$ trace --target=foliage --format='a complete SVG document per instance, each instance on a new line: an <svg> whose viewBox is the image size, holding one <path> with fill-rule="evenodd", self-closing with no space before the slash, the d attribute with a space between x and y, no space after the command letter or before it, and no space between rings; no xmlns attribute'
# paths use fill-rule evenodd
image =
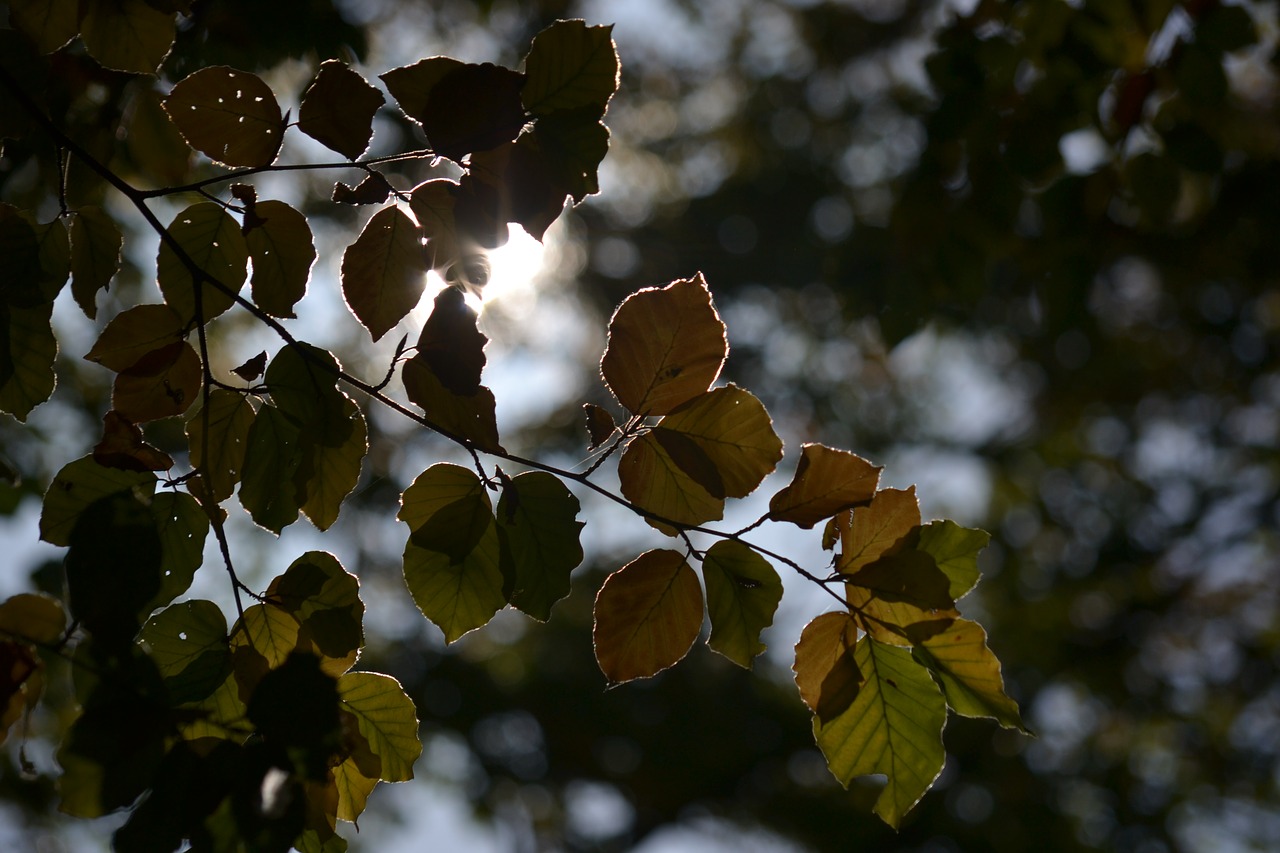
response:
<svg viewBox="0 0 1280 853"><path fill-rule="evenodd" d="M57 345L50 317L64 285L91 321L99 292L116 285L126 229L109 206L74 204L81 180L132 206L159 238L154 277L164 303L137 302L108 320L84 358L116 374L99 445L62 468L45 493L40 536L65 548L66 602L24 593L0 605L7 731L40 699L45 657L66 657L79 673L76 716L59 750L61 810L83 818L135 806L114 840L117 848L345 850L337 821L357 821L377 783L409 780L421 749L415 705L393 677L355 669L364 641L360 581L327 552L308 550L259 593L239 580L224 524L232 495L258 526L277 534L304 515L321 532L332 526L360 478L372 431L361 399L450 439L469 454L473 468L436 462L403 491L397 517L409 527L402 570L410 598L451 644L508 606L546 622L582 559L580 505L567 483L599 493L639 515L681 549L649 549L604 579L594 603L594 654L609 685L653 676L681 661L710 617L710 648L750 669L783 592L774 562L822 588L841 609L814 618L796 645L795 679L832 772L847 786L857 775L887 775L875 812L895 828L941 773L947 710L1023 728L980 625L960 618L955 601L973 588L986 534L945 521L923 523L914 490L878 489L879 469L847 450L804 444L791 483L771 497L768 514L740 531L715 530L728 500L752 495L784 456L765 404L737 384L716 385L729 352L725 327L702 274L631 293L614 312L599 370L622 415L589 403L586 410L594 463L582 474L506 451L499 437L494 395L482 382L486 342L462 290L484 285L481 258L517 224L539 240L565 207L599 190L597 170L610 142L602 118L619 82L611 29L561 20L535 37L521 71L435 56L379 75L400 111L423 131L431 147L363 159L384 96L356 70L334 59L321 64L302 96L297 130L347 159L337 164L289 164L290 169L346 168L362 174L360 185L335 184L334 204L380 205L341 254L341 295L374 343L399 326L422 299L429 269L447 279L414 346L401 339L382 383L365 382L285 326L307 289L317 251L306 213L278 199L259 200L253 178L275 172L292 124L261 76L226 66L201 67L174 83L158 102L185 144L219 168L210 176L143 190L47 115L11 53L0 69L0 85L23 124L6 135L52 143L60 175L58 215L42 224L34 210L0 206L0 245L6 258L0 319L0 407L22 422L54 392ZM174 39L176 7L164 3L12 3L11 19L28 50L61 57L74 37L101 66L138 75L155 73ZM813 529L833 555L830 572L814 571L752 543L747 534L766 522ZM189 589L212 531L236 601L233 625L210 600L175 601ZM216 363L217 342L238 332L223 316L243 315L276 335L282 346L236 367ZM379 166L445 159L461 174L398 191ZM186 445L173 454L150 443L144 426L181 418ZM164 226L151 202L200 195ZM135 146L163 148L162 130L124 125ZM592 478L615 455L620 494ZM409 404L389 394L397 365ZM691 532L718 540L699 552Z"/></svg>

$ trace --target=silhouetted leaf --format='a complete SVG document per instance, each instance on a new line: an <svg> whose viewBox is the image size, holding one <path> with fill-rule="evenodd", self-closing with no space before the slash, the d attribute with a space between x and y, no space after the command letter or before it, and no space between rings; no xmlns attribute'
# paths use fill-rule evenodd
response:
<svg viewBox="0 0 1280 853"><path fill-rule="evenodd" d="M79 209L72 220L70 230L72 293L77 303L90 319L97 318L96 296L99 291L106 290L119 269L121 256L122 236L114 220L100 208L87 206Z"/></svg>
<svg viewBox="0 0 1280 853"><path fill-rule="evenodd" d="M986 633L982 626L969 620L957 619L949 628L914 647L912 653L916 660L934 674L941 685L948 704L957 714L969 717L987 717L995 719L1004 727L1026 732L1017 705L1005 694L1000 663L988 647Z"/></svg>
<svg viewBox="0 0 1280 853"><path fill-rule="evenodd" d="M292 479L302 461L301 430L274 406L263 406L258 412L248 433L239 495L241 503L251 514L257 524L278 534L283 528L296 520L301 505Z"/></svg>
<svg viewBox="0 0 1280 853"><path fill-rule="evenodd" d="M203 379L203 373L199 357L191 345L183 341L168 348L149 353L129 368L119 373L113 385L112 408L135 424L183 414L198 398Z"/></svg>
<svg viewBox="0 0 1280 853"><path fill-rule="evenodd" d="M703 597L695 573L680 553L668 550L654 550L645 553L609 576L599 590L595 601L593 638L597 662L610 683L619 683L652 676L676 663L685 656L697 637L703 618Z"/></svg>
<svg viewBox="0 0 1280 853"><path fill-rule="evenodd" d="M743 497L751 493L774 468L782 456L782 443L774 431L767 411L755 396L733 384L696 397L678 407L663 419L654 430L661 442L664 434L679 434L693 443L705 456L715 471L722 490L719 494L708 488L717 497ZM687 472L706 487L710 481L696 476L694 470L686 468ZM683 466L681 457L671 454L677 463Z"/></svg>
<svg viewBox="0 0 1280 853"><path fill-rule="evenodd" d="M940 689L922 666L912 659L910 651L863 637L853 650L853 660L865 680L847 709L825 722L814 720L815 736L833 774L847 787L856 775L885 774L889 780L876 801L875 813L896 829L907 812L916 804L941 772L946 757L940 735L946 719L946 706Z"/></svg>
<svg viewBox="0 0 1280 853"><path fill-rule="evenodd" d="M20 308L32 308L48 301L41 292L40 284L41 272L39 240L34 226L21 212L9 205L0 204L0 250L6 258L6 264L0 270L0 304Z"/></svg>
<svg viewBox="0 0 1280 853"><path fill-rule="evenodd" d="M32 308L0 307L0 412L8 412L20 421L24 421L33 409L52 395L56 382L54 366L58 348L51 326L52 303Z"/></svg>
<svg viewBox="0 0 1280 853"><path fill-rule="evenodd" d="M807 529L841 511L870 502L874 496L882 468L874 465L850 452L831 448L818 444L805 444L792 482L770 500L770 519L791 522Z"/></svg>
<svg viewBox="0 0 1280 853"><path fill-rule="evenodd" d="M204 547L209 528L208 516L195 498L190 495L172 491L166 491L152 497L150 510L162 545L161 586L155 597L144 605L142 613L144 617L155 609L169 604L173 599L187 591L191 584L195 573L203 561Z"/></svg>
<svg viewBox="0 0 1280 853"><path fill-rule="evenodd" d="M243 286L247 272L248 247L237 223L221 206L210 202L202 202L193 205L178 214L168 228L169 232L202 274L201 294L203 319L207 321L227 311L234 303L234 296ZM192 272L166 242L162 239L157 258L157 282L167 304L172 307L186 326L197 316ZM210 283L209 278L220 283L225 290Z"/></svg>
<svg viewBox="0 0 1280 853"><path fill-rule="evenodd" d="M572 197L575 203L581 202L587 195L599 192L598 168L608 151L610 132L598 118L596 107L588 106L574 110L541 117L533 129L532 140L556 186Z"/></svg>
<svg viewBox="0 0 1280 853"><path fill-rule="evenodd" d="M337 445L312 438L305 431L303 435L303 459L296 476L300 509L319 530L326 530L336 521L343 501L354 489L359 479L362 462L368 450L365 420L357 405L343 394L341 417L346 425L346 437ZM329 434L336 434L340 430L330 429Z"/></svg>
<svg viewBox="0 0 1280 853"><path fill-rule="evenodd" d="M711 649L723 655L744 668L751 669L753 658L765 651L766 645L760 641L761 632L771 625L783 592L782 582L773 568L763 557L740 542L722 539L708 550L703 560L703 571L711 633L707 642Z"/></svg>
<svg viewBox="0 0 1280 853"><path fill-rule="evenodd" d="M385 201L391 194L393 189L384 176L378 172L371 172L364 177L360 184L354 187L341 182L336 183L332 193L331 200L336 203L356 205L371 204L379 204Z"/></svg>
<svg viewBox="0 0 1280 853"><path fill-rule="evenodd" d="M347 442L356 426L349 400L336 386L341 368L335 357L327 351L303 342L296 342L281 349L269 363L264 379L276 407L302 429L304 441L321 443L338 448Z"/></svg>
<svg viewBox="0 0 1280 853"><path fill-rule="evenodd" d="M611 38L612 26L587 26L582 20L562 20L554 23L535 36L525 62L527 78L520 95L527 110L537 116L585 107L597 110L596 118L603 113L619 82L619 64L616 50Z"/></svg>
<svg viewBox="0 0 1280 853"><path fill-rule="evenodd" d="M427 267L443 272L460 260L465 253L463 241L458 232L454 214L455 195L460 185L453 181L437 179L424 182L412 190L410 208L422 229L426 241L425 254Z"/></svg>
<svg viewBox="0 0 1280 853"><path fill-rule="evenodd" d="M100 364L116 372L127 370L150 353L171 348L182 340L183 322L167 304L142 304L124 310L109 322L83 359Z"/></svg>
<svg viewBox="0 0 1280 853"><path fill-rule="evenodd" d="M425 286L425 270L421 242L422 232L409 216L393 205L378 211L368 222L357 239L344 253L341 270L343 296L352 312L376 341L408 314L419 301Z"/></svg>
<svg viewBox="0 0 1280 853"><path fill-rule="evenodd" d="M65 465L54 478L45 496L40 519L41 539L57 546L66 546L70 544L71 533L77 521L86 508L101 498L117 493L136 489L149 496L155 488L156 476L149 472L126 471L102 466L86 455Z"/></svg>
<svg viewBox="0 0 1280 853"><path fill-rule="evenodd" d="M511 479L504 487L497 509L497 528L500 540L503 572L509 588L508 601L519 610L541 621L548 621L553 604L570 594L570 573L583 561L583 551L578 538L584 523L577 520L580 505L578 499L553 475L543 472L526 472Z"/></svg>
<svg viewBox="0 0 1280 853"><path fill-rule="evenodd" d="M724 325L712 305L710 294L702 275L690 279L677 281L663 288L649 288L633 294L622 303L610 320L608 345L601 364L603 377L619 401L631 412L640 415L663 415L706 391L718 376L728 351Z"/></svg>
<svg viewBox="0 0 1280 853"><path fill-rule="evenodd" d="M416 360L420 359L450 393L461 396L474 396L481 388L481 374L486 361L484 350L488 338L477 329L477 314L465 303L463 295L457 288L446 288L435 298L433 310L423 327L418 340Z"/></svg>
<svg viewBox="0 0 1280 853"><path fill-rule="evenodd" d="M173 605L151 617L139 633L138 642L155 663L164 681L171 702L175 704L199 701L208 697L225 681L231 670L226 620L218 606L207 600L196 600Z"/></svg>
<svg viewBox="0 0 1280 853"><path fill-rule="evenodd" d="M502 452L496 425L496 401L491 391L482 385L474 395L458 395L448 390L424 360L416 356L403 363L402 377L407 397L424 410L431 423L448 433L471 442L481 451Z"/></svg>
<svg viewBox="0 0 1280 853"><path fill-rule="evenodd" d="M244 395L220 388L210 391L208 405L194 410L187 420L187 432L192 466L201 471L214 499L220 501L230 496L242 475L250 431L255 417L252 406Z"/></svg>
<svg viewBox="0 0 1280 853"><path fill-rule="evenodd" d="M254 74L224 66L212 66L200 69L178 82L163 103L165 109L188 143L215 162L231 167L262 167L273 163L280 149L286 124L271 88Z"/></svg>
<svg viewBox="0 0 1280 853"><path fill-rule="evenodd" d="M312 654L295 651L265 675L255 688L247 706L248 717L268 743L300 749L306 756L304 763L311 779L322 779L328 756L339 746L340 722L338 712L338 688L336 680L321 670L319 658Z"/></svg>
<svg viewBox="0 0 1280 853"><path fill-rule="evenodd" d="M586 419L590 442L588 446L588 450L595 450L611 437L618 428L611 414L606 410L594 404L584 403L583 408Z"/></svg>
<svg viewBox="0 0 1280 853"><path fill-rule="evenodd" d="M153 471L167 470L175 464L170 456L145 442L141 429L113 409L104 416L104 428L102 440L94 447L92 455L95 461L104 466L130 470Z"/></svg>
<svg viewBox="0 0 1280 853"><path fill-rule="evenodd" d="M521 225L528 234L541 242L546 231L562 212L569 188L561 184L532 136L525 132L516 142L504 144L490 150L477 153L471 157L469 173L461 178L460 191L463 203L457 217L465 221L466 201L481 204L495 229L503 229L508 221ZM482 237L478 241L486 246L489 241ZM499 236L505 242L505 233Z"/></svg>
<svg viewBox="0 0 1280 853"><path fill-rule="evenodd" d="M458 162L469 153L487 150L515 138L526 121L519 91L524 83L524 75L492 64L466 64L444 57L432 57L404 67L393 69L380 76L404 112L420 123L436 153Z"/></svg>
<svg viewBox="0 0 1280 853"><path fill-rule="evenodd" d="M246 382L253 382L258 379L263 375L267 361L267 353L262 351L237 367L233 368L231 372Z"/></svg>
<svg viewBox="0 0 1280 853"><path fill-rule="evenodd" d="M311 651L321 657L321 668L330 675L337 677L354 665L364 641L363 628L364 605L359 598L359 580L345 571L336 558L326 552L309 551L295 560L283 574L272 581L266 595L270 601L290 613L300 623L299 648Z"/></svg>
<svg viewBox="0 0 1280 853"><path fill-rule="evenodd" d="M253 263L251 284L253 300L261 309L276 317L292 318L294 305L305 295L311 267L316 257L311 230L304 215L282 201L268 200L254 204L259 223L245 233L246 246Z"/></svg>
<svg viewBox="0 0 1280 853"><path fill-rule="evenodd" d="M367 148L372 135L372 121L375 114L385 101L383 95L359 74L339 60L328 60L321 64L316 76L304 94L300 107L298 125L300 130L335 151L353 160L359 157Z"/></svg>
<svg viewBox="0 0 1280 853"><path fill-rule="evenodd" d="M79 0L9 0L10 22L15 28L30 38L42 54L52 53L65 45L79 33L80 26L79 13Z"/></svg>
<svg viewBox="0 0 1280 853"><path fill-rule="evenodd" d="M80 36L88 53L103 66L114 70L144 74L153 74L170 51L175 36L176 24L172 13L159 12L142 0L112 0L112 2L95 2L86 4L80 24Z"/></svg>

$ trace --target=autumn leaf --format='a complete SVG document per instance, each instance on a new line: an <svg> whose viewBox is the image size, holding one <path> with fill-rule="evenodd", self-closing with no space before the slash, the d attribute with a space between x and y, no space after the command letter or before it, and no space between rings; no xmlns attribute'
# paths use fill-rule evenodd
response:
<svg viewBox="0 0 1280 853"><path fill-rule="evenodd" d="M686 457L679 462L653 430L631 441L618 464L618 472L623 495L648 514L645 519L652 525L668 535L675 535L676 531L671 525L695 526L705 522L719 519L723 516L724 499L710 492L704 482L716 473L708 460L697 471L701 478L689 474L686 469L694 467L691 457L702 452L694 445Z"/></svg>
<svg viewBox="0 0 1280 853"><path fill-rule="evenodd" d="M841 511L870 502L874 497L882 468L874 465L850 452L811 443L802 446L802 455L791 483L772 497L770 504L770 519L795 523L806 530Z"/></svg>
<svg viewBox="0 0 1280 853"><path fill-rule="evenodd" d="M1017 705L1005 694L1000 664L987 645L986 633L982 626L969 620L957 619L949 628L914 647L912 653L916 660L934 674L941 685L948 704L956 713L968 717L986 717L995 719L1004 727L1026 732Z"/></svg>
<svg viewBox="0 0 1280 853"><path fill-rule="evenodd" d="M619 64L616 49L611 38L612 26L587 26L582 20L562 20L554 23L535 36L525 61L526 77L521 93L525 107L533 114L539 116L586 107L597 109L596 118L603 113L619 82Z"/></svg>
<svg viewBox="0 0 1280 853"><path fill-rule="evenodd" d="M408 314L420 299L425 285L425 271L421 242L421 230L409 216L393 205L378 211L368 222L357 239L344 254L341 269L342 291L347 304L354 315L369 331L372 339L376 341Z"/></svg>
<svg viewBox="0 0 1280 853"><path fill-rule="evenodd" d="M164 108L189 144L215 162L230 167L260 167L269 165L275 160L283 140L285 122L273 92L257 75L225 66L212 66L198 70L177 83L163 103Z"/></svg>
<svg viewBox="0 0 1280 853"><path fill-rule="evenodd" d="M645 553L609 576L599 590L595 601L593 639L597 661L606 678L614 684L652 676L678 662L690 649L701 627L703 615L703 597L696 575L680 553L668 550L653 550Z"/></svg>
<svg viewBox="0 0 1280 853"><path fill-rule="evenodd" d="M300 107L298 126L302 132L350 159L355 160L365 151L372 136L372 122L375 114L385 101L383 95L360 75L343 62L331 59L321 64L316 76L304 94Z"/></svg>
<svg viewBox="0 0 1280 853"><path fill-rule="evenodd" d="M458 162L469 153L490 149L515 138L524 124L526 116L519 97L525 75L489 63L468 64L444 57L431 57L409 66L393 69L380 76L406 115L420 123L436 153Z"/></svg>
<svg viewBox="0 0 1280 853"><path fill-rule="evenodd" d="M852 510L849 522L841 529L841 552L837 561L837 569L844 574L852 573L900 547L908 535L920 525L921 519L914 486L906 490L886 489L878 491L868 505Z"/></svg>
<svg viewBox="0 0 1280 853"><path fill-rule="evenodd" d="M696 472L682 464L686 471L715 496L740 498L750 494L773 469L782 456L782 443L772 428L772 420L756 396L734 385L712 390L681 405L660 421L653 431L679 465L682 459L663 438L672 434L683 437L695 446L716 474L713 480L697 476ZM719 489L710 487L713 481Z"/></svg>
<svg viewBox="0 0 1280 853"><path fill-rule="evenodd" d="M795 661L793 668L796 683L802 699L820 722L828 722L846 711L853 702L865 679L852 653L859 636L856 624L848 612L824 613L810 621L803 630L800 640L795 647Z"/></svg>

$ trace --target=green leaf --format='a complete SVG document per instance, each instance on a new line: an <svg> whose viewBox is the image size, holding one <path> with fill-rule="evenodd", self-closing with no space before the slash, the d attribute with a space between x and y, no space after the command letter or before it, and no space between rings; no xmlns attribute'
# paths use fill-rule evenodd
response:
<svg viewBox="0 0 1280 853"><path fill-rule="evenodd" d="M178 82L163 103L164 108L187 142L215 162L230 167L266 167L274 161L280 149L286 125L278 103L269 86L254 74L224 66L212 66L200 69Z"/></svg>
<svg viewBox="0 0 1280 853"><path fill-rule="evenodd" d="M369 331L374 342L403 319L417 304L425 287L425 264L421 242L421 229L398 206L392 205L379 210L368 222L355 242L350 245L344 254L341 267L342 291L347 304L354 315Z"/></svg>
<svg viewBox="0 0 1280 853"><path fill-rule="evenodd" d="M875 805L875 813L894 829L934 782L944 766L945 756L941 735L946 719L946 704L940 690L926 669L913 660L910 651L863 637L853 650L852 659L865 680L848 709L826 722L814 719L815 736L833 774L847 787L856 776L882 773L889 778Z"/></svg>
<svg viewBox="0 0 1280 853"><path fill-rule="evenodd" d="M603 377L618 400L632 413L640 415L663 415L707 391L718 376L728 351L724 325L714 308L705 280L699 274L693 278L674 282L663 288L649 288L634 293L621 304L610 321L608 345L601 364Z"/></svg>
<svg viewBox="0 0 1280 853"><path fill-rule="evenodd" d="M311 267L317 256L307 217L283 201L267 200L255 203L256 219L252 228L247 231L245 238L253 269L251 283L253 299L259 308L276 317L292 318L294 305L305 295Z"/></svg>
<svg viewBox="0 0 1280 853"><path fill-rule="evenodd" d="M337 681L341 707L356 718L360 731L381 763L381 780L389 782L406 781L413 778L413 764L421 754L422 746L418 733L418 720L414 704L395 679L378 673L359 672L345 674Z"/></svg>
<svg viewBox="0 0 1280 853"><path fill-rule="evenodd" d="M1028 732L1022 722L1017 704L1005 694L1000 663L988 647L985 630L978 623L958 618L949 628L914 647L912 653L916 660L934 674L941 685L948 704L958 715L969 717L986 717L996 719L1003 727Z"/></svg>
<svg viewBox="0 0 1280 853"><path fill-rule="evenodd" d="M54 478L45 496L40 521L40 538L54 545L65 546L70 544L71 533L77 521L86 508L101 498L121 492L137 490L148 496L155 490L156 476L150 472L129 471L101 466L88 455L65 465Z"/></svg>
<svg viewBox="0 0 1280 853"><path fill-rule="evenodd" d="M119 269L123 239L118 227L110 215L98 207L86 206L76 211L70 229L72 290L73 297L89 319L96 319L96 296L99 291L106 290Z"/></svg>
<svg viewBox="0 0 1280 853"><path fill-rule="evenodd" d="M239 495L241 503L259 525L278 534L283 528L296 520L300 507L294 476L302 462L302 440L300 428L274 406L265 405L259 411L249 431Z"/></svg>
<svg viewBox="0 0 1280 853"><path fill-rule="evenodd" d="M477 543L458 563L440 551L423 548L410 539L404 551L404 571L406 583L420 611L443 631L447 643L452 643L466 633L487 623L506 603L497 532L492 519Z"/></svg>
<svg viewBox="0 0 1280 853"><path fill-rule="evenodd" d="M207 405L196 409L189 415L186 428L192 466L200 471L214 500L219 501L228 498L241 478L255 413L246 396L231 390L218 388L210 392Z"/></svg>
<svg viewBox="0 0 1280 853"><path fill-rule="evenodd" d="M33 409L52 395L56 382L54 368L58 347L51 325L52 307L50 303L32 308L0 307L0 412L10 413L20 421L24 421Z"/></svg>
<svg viewBox="0 0 1280 853"><path fill-rule="evenodd" d="M874 497L882 467L875 466L851 452L830 448L820 444L810 443L802 446L802 455L791 483L772 497L770 504L770 518L779 521L787 521L807 529L841 511L870 502Z"/></svg>
<svg viewBox="0 0 1280 853"><path fill-rule="evenodd" d="M173 14L160 12L154 9L144 0L112 0L112 2L93 2L87 4L80 25L80 36L88 53L104 67L115 70L143 74L153 74L167 55L174 41L176 26Z"/></svg>
<svg viewBox="0 0 1280 853"><path fill-rule="evenodd" d="M33 40L41 54L51 53L65 45L79 33L79 0L10 0L10 24Z"/></svg>
<svg viewBox="0 0 1280 853"><path fill-rule="evenodd" d="M639 507L661 519L645 518L649 523L668 535L675 535L675 531L667 522L685 526L693 526L722 518L725 500L710 493L705 486L684 469L692 464L687 457L682 466L652 431L631 441L619 462L618 471L623 495Z"/></svg>
<svg viewBox="0 0 1280 853"><path fill-rule="evenodd" d="M109 322L84 358L116 372L127 370L151 353L171 348L182 340L183 326L182 319L166 304L143 304L133 306L123 311Z"/></svg>
<svg viewBox="0 0 1280 853"><path fill-rule="evenodd" d="M0 250L7 261L0 269L0 305L23 308L35 307L47 301L41 292L40 281L42 277L39 240L33 224L24 213L6 204L0 204Z"/></svg>
<svg viewBox="0 0 1280 853"><path fill-rule="evenodd" d="M553 475L543 472L527 472L514 477L504 488L497 509L497 528L500 540L503 571L511 590L507 597L512 605L536 619L547 622L554 604L569 594L571 573L582 561L584 554L578 538L584 523L577 520L580 504L576 497Z"/></svg>
<svg viewBox="0 0 1280 853"><path fill-rule="evenodd" d="M132 423L136 424L183 414L198 399L203 381L203 372L199 357L192 346L184 340L176 344L149 354L116 377L112 392L112 408Z"/></svg>
<svg viewBox="0 0 1280 853"><path fill-rule="evenodd" d="M336 521L343 501L354 489L359 479L362 462L368 450L365 420L357 405L344 395L342 416L348 425L346 438L336 446L312 439L304 432L303 460L296 475L297 489L301 510L319 530L326 530Z"/></svg>
<svg viewBox="0 0 1280 853"><path fill-rule="evenodd" d="M338 447L347 442L355 426L348 405L351 401L336 387L341 367L331 353L302 341L280 349L267 368L264 380L278 409L304 430L304 439Z"/></svg>
<svg viewBox="0 0 1280 853"><path fill-rule="evenodd" d="M420 123L436 153L458 162L468 154L493 148L515 138L525 123L525 113L519 96L525 75L489 63L465 64L446 57L432 57L408 66L393 69L380 76L406 115Z"/></svg>
<svg viewBox="0 0 1280 853"><path fill-rule="evenodd" d="M562 20L556 22L535 36L525 62L527 79L520 94L527 110L538 117L559 111L589 107L601 116L619 84L619 64L616 49L611 38L612 26L587 26L582 20Z"/></svg>
<svg viewBox="0 0 1280 853"><path fill-rule="evenodd" d="M238 293L246 279L248 250L245 240L237 223L220 205L209 202L202 202L190 206L176 216L167 230L202 273L201 285L203 317L206 322L228 310L234 303L234 294ZM166 302L179 316L185 327L196 318L195 292L193 274L166 241L161 241L157 259L157 282ZM210 278L220 283L224 290L208 282Z"/></svg>
<svg viewBox="0 0 1280 853"><path fill-rule="evenodd" d="M416 355L403 364L402 378L408 399L423 409L430 423L443 432L472 443L481 451L503 453L499 440L496 418L496 401L491 390L482 384L473 395L461 395L451 392L431 369L426 359Z"/></svg>
<svg viewBox="0 0 1280 853"><path fill-rule="evenodd" d="M353 160L357 159L367 148L373 132L372 123L375 114L385 101L383 95L360 75L344 63L337 60L326 60L320 67L316 76L304 94L300 108L298 126L301 131L331 149Z"/></svg>
<svg viewBox="0 0 1280 853"><path fill-rule="evenodd" d="M950 520L935 520L921 527L917 547L934 558L938 567L950 578L949 596L958 600L974 588L980 576L977 564L978 553L990 543L990 534L983 530L963 527Z"/></svg>
<svg viewBox="0 0 1280 853"><path fill-rule="evenodd" d="M711 633L707 642L711 648L744 668L750 669L754 658L766 650L766 645L760 641L761 632L771 625L783 592L782 582L773 568L764 558L741 542L722 539L710 548L703 559L703 576L706 588L707 608L711 624Z"/></svg>
<svg viewBox="0 0 1280 853"><path fill-rule="evenodd" d="M173 605L153 616L143 627L138 637L139 644L155 663L164 680L171 702L175 704L200 701L210 696L224 682L231 671L231 664L226 621L220 609L212 601L196 600Z"/></svg>
<svg viewBox="0 0 1280 853"><path fill-rule="evenodd" d="M332 770L337 799L335 816L339 819L355 822L363 812L370 794L380 781L376 778L369 778L362 773L357 763L351 759L347 759Z"/></svg>
<svg viewBox="0 0 1280 853"><path fill-rule="evenodd" d="M847 586L867 589L874 597L886 602L905 602L926 611L950 609L955 601L949 596L950 578L938 568L932 555L915 549L905 549L894 553L888 554L846 576Z"/></svg>
<svg viewBox="0 0 1280 853"><path fill-rule="evenodd" d="M144 616L159 607L167 605L190 587L195 572L202 563L205 542L209 528L209 520L203 509L191 495L167 491L153 496L150 509L161 541L162 555L161 587L155 598L144 607Z"/></svg>
<svg viewBox="0 0 1280 853"><path fill-rule="evenodd" d="M454 464L440 463L432 466L418 476L402 496L397 518L405 522L414 533L426 526L437 513L452 504L473 497L483 497L487 500L483 484L475 472Z"/></svg>
<svg viewBox="0 0 1280 853"><path fill-rule="evenodd" d="M268 668L273 669L280 666L297 648L300 626L296 618L285 610L268 604L256 604L244 609L243 617L236 623L230 634L230 646L233 654L242 649L250 649L262 658ZM250 688L257 685L241 685Z"/></svg>
<svg viewBox="0 0 1280 853"><path fill-rule="evenodd" d="M268 600L292 615L300 625L298 648L311 651L321 657L321 669L336 678L353 665L364 642L363 629L364 604L359 600L359 580L347 572L333 555L319 551L310 551L297 558L283 574L272 581L266 594Z"/></svg>
<svg viewBox="0 0 1280 853"><path fill-rule="evenodd" d="M752 492L773 469L782 457L782 443L774 431L768 413L755 396L733 384L696 397L679 407L661 421L653 431L670 454L671 448L663 439L663 435L673 433L685 437L700 450L712 467L722 488L719 492L707 490L716 497L744 497ZM686 471L706 487L707 482L686 467ZM678 465L683 462L679 456L671 453Z"/></svg>
<svg viewBox="0 0 1280 853"><path fill-rule="evenodd" d="M645 553L609 576L601 587L595 601L593 639L597 662L608 680L614 684L652 676L675 664L687 654L700 630L704 612L702 592L695 573L680 553L668 550L654 550Z"/></svg>

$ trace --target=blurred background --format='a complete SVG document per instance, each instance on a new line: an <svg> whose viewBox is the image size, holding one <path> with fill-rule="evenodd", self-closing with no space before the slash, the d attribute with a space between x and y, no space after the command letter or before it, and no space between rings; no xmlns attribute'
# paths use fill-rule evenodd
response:
<svg viewBox="0 0 1280 853"><path fill-rule="evenodd" d="M323 58L345 58L369 77L432 54L517 66L533 34L559 16L615 25L623 81L605 119L613 134L598 194L560 219L542 246L517 237L495 255L482 322L506 448L570 467L587 459L581 402L609 403L596 371L609 312L631 291L704 272L730 331L728 379L753 390L768 406L789 449L776 487L787 482L801 440L825 441L886 465L885 485L917 484L926 518L944 516L992 531L980 585L961 608L985 625L1034 740L977 720L950 720L945 774L895 835L869 813L875 781L844 791L826 771L788 671L801 625L827 605L795 577L753 674L698 647L676 668L650 681L607 690L590 651L590 606L602 576L663 540L634 517L584 498L586 562L546 626L510 612L449 648L409 603L400 574L399 492L450 446L375 409L362 485L328 536L298 523L277 541L231 509L241 575L260 588L305 548L330 549L362 579L369 642L360 666L396 675L417 703L427 748L414 783L378 788L352 850L1119 851L1280 850L1280 502L1280 115L1277 111L1276 4L1206 0L978 0L600 0L529 2L326 0L195 0L160 83L102 71L75 47L54 58L46 83L51 113L137 185L176 184L193 164L180 140L131 137L129 128L162 122L156 94L197 67L221 63L261 73L293 108ZM79 359L96 333L65 294L54 315L62 346L59 391L23 425L0 419L0 451L17 484L0 483L1 592L58 585L60 552L35 543L40 494L59 466L95 444L109 389L107 371ZM295 328L362 376L381 378L393 347L372 348L337 296L336 265L370 211L327 202L337 172L263 176L257 192L301 205L323 249ZM0 779L0 833L9 849L79 850L101 845L105 829L57 816L50 741L61 723L44 712L24 749L36 772L18 772L18 742L7 745ZM56 216L49 151L7 142L0 163L0 198ZM126 271L99 307L102 321L137 299L154 302L155 237L138 228L126 235ZM216 342L227 368L276 343L244 318L227 317ZM422 144L415 128L390 108L376 119L373 155ZM758 540L822 570L827 557L800 531L762 531ZM284 162L335 159L296 132L286 141ZM200 573L191 594L227 600L217 564ZM146 433L162 449L179 445L182 424L157 422ZM423 164L387 173L404 190L429 176ZM78 190L74 166L67 184L73 203L102 202L101 189ZM723 527L760 516L764 503L745 500ZM193 197L157 207L164 221Z"/></svg>

